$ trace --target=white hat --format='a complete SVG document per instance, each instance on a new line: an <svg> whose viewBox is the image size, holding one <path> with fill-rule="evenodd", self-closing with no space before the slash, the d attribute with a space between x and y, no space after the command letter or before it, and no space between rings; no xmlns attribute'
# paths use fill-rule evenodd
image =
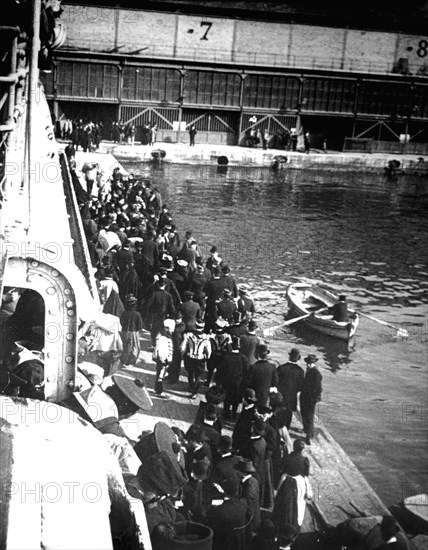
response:
<svg viewBox="0 0 428 550"><path fill-rule="evenodd" d="M163 325L164 327L169 329L172 333L174 331L175 327L175 321L172 319L166 319L165 321L164 319Z"/></svg>

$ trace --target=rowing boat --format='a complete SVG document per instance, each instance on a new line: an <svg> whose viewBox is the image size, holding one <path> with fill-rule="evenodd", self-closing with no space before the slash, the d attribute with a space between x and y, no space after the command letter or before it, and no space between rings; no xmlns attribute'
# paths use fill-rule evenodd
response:
<svg viewBox="0 0 428 550"><path fill-rule="evenodd" d="M317 311L325 307L330 307L337 302L337 297L329 291L307 283L297 283L292 285L288 288L287 295L287 301L290 310L298 316L312 314L301 321L312 329L327 335L344 340L348 340L353 337L357 329L359 322L359 315L353 310L349 308L349 322L343 322L333 321L332 316L324 312L317 313Z"/></svg>
<svg viewBox="0 0 428 550"><path fill-rule="evenodd" d="M405 498L403 502L403 511L407 520L409 521L414 528L424 533L428 533L428 494L420 494Z"/></svg>

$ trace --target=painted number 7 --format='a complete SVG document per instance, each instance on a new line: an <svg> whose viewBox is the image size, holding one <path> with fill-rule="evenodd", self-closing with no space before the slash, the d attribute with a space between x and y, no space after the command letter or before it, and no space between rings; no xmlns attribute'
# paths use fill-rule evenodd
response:
<svg viewBox="0 0 428 550"><path fill-rule="evenodd" d="M213 23L211 22L201 22L200 25L202 27L206 27L205 33L203 35L201 39L202 40L208 40L207 36L209 31L211 28Z"/></svg>

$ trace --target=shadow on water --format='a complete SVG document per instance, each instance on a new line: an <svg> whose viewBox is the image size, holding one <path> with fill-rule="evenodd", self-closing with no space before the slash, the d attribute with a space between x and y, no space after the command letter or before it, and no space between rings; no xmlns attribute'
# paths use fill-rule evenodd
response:
<svg viewBox="0 0 428 550"><path fill-rule="evenodd" d="M318 348L317 349L323 358L326 369L334 373L349 368L352 363L352 359L351 355L355 348L356 343L355 340L348 342L317 332L310 328L302 321L289 326L288 331L292 332L297 339L295 343Z"/></svg>

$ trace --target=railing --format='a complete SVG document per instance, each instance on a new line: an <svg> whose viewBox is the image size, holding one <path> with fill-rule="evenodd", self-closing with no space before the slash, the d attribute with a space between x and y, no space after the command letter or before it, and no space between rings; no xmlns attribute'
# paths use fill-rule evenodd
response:
<svg viewBox="0 0 428 550"><path fill-rule="evenodd" d="M105 49L105 43L95 37L84 44L86 48L82 49L80 43L71 39L67 41L64 47L59 50L70 51L108 53L128 57L170 59L193 61L201 61L239 65L247 65L280 68L326 70L344 72L359 72L373 74L401 74L395 71L393 63L364 61L359 58L328 58L316 56L294 55L275 53L261 53L248 51L244 52L219 50L204 48L191 48L155 45L150 45L140 49L139 53L135 54L135 47L129 46L118 51ZM428 76L428 71L418 71L418 76Z"/></svg>

